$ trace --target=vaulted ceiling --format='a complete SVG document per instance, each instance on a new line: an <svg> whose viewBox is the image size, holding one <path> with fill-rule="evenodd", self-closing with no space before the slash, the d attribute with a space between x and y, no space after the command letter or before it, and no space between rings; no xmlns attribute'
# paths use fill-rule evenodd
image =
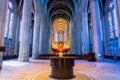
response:
<svg viewBox="0 0 120 80"><path fill-rule="evenodd" d="M52 21L53 20L57 18L61 18L61 17L67 20L71 20L69 19L74 15L75 9L75 2L78 0L46 0L45 4L46 2L47 12L48 14Z"/></svg>
<svg viewBox="0 0 120 80"><path fill-rule="evenodd" d="M87 4L86 1L82 0L40 0L44 2L45 9L49 17L49 20L50 18L52 22L53 21L57 18L61 18L61 17L67 20L67 21L71 21L69 20L75 15L75 11L76 5L77 5L79 1L84 2ZM16 3L19 11L22 11L23 1L24 0L14 0ZM102 7L104 5L106 0L99 0L99 1ZM81 5L84 6L86 5ZM33 11L34 13L34 10Z"/></svg>

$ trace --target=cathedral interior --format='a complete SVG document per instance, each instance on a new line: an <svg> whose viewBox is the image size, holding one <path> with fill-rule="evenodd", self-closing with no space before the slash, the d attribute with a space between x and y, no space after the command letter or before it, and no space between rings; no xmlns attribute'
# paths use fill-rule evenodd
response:
<svg viewBox="0 0 120 80"><path fill-rule="evenodd" d="M0 80L120 80L120 22L120 0L0 0ZM67 79L67 76L71 73L72 77ZM63 76L61 77L58 76Z"/></svg>

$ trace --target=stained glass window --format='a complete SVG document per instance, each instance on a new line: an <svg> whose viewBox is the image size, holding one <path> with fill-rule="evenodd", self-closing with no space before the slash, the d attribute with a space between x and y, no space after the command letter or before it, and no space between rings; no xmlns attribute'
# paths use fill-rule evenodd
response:
<svg viewBox="0 0 120 80"><path fill-rule="evenodd" d="M108 4L108 8L111 9L115 8L114 7L114 5L113 0L110 0Z"/></svg>
<svg viewBox="0 0 120 80"><path fill-rule="evenodd" d="M5 31L4 37L7 38L12 39L13 28L13 24L14 20L13 22L14 18L13 8L14 10L13 5L13 4L11 0L8 2L8 7L6 15L7 17L6 18Z"/></svg>
<svg viewBox="0 0 120 80"><path fill-rule="evenodd" d="M6 17L7 15L6 19L5 30L5 32L4 37L7 38L8 32L9 28L8 30L9 26L8 28L9 24L10 14L10 10L8 8L7 12Z"/></svg>
<svg viewBox="0 0 120 80"><path fill-rule="evenodd" d="M54 38L55 42L58 42L58 32L56 30L54 33Z"/></svg>
<svg viewBox="0 0 120 80"><path fill-rule="evenodd" d="M118 37L119 35L118 26L117 22L117 18L115 9L114 8L113 13L114 24L115 36Z"/></svg>
<svg viewBox="0 0 120 80"><path fill-rule="evenodd" d="M59 41L61 41L62 43L63 39L63 33L61 32L59 32Z"/></svg>
<svg viewBox="0 0 120 80"><path fill-rule="evenodd" d="M9 29L8 38L12 39L10 38L12 38L13 26L14 15L15 14L11 13L10 18L10 22Z"/></svg>
<svg viewBox="0 0 120 80"><path fill-rule="evenodd" d="M12 10L14 9L13 3L12 0L9 0L8 4L8 8Z"/></svg>
<svg viewBox="0 0 120 80"><path fill-rule="evenodd" d="M109 9L108 14L108 21L109 25L108 23L109 27L110 38L118 37L119 36L118 29L117 19L116 12L114 7L114 3L113 0L110 0L108 3L108 11Z"/></svg>
<svg viewBox="0 0 120 80"><path fill-rule="evenodd" d="M110 11L108 14L108 16L109 28L110 38L114 38L113 26L112 21L112 15Z"/></svg>

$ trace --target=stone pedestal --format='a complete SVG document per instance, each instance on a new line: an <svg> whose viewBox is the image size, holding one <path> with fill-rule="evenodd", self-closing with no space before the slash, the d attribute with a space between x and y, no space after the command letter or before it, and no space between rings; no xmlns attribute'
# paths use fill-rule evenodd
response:
<svg viewBox="0 0 120 80"><path fill-rule="evenodd" d="M74 58L70 57L51 57L50 60L51 60L51 64L50 64L52 68L51 75L52 78L59 79L69 79L73 78L74 75L73 74Z"/></svg>

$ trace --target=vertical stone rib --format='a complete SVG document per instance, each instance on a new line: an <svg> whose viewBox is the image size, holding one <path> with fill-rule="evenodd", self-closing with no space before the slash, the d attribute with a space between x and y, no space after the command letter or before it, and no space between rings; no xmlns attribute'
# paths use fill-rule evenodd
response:
<svg viewBox="0 0 120 80"><path fill-rule="evenodd" d="M23 9L22 19L22 23L20 29L20 45L19 52L19 56L18 60L21 61L29 61L29 39L30 35L29 37L29 31L31 23L31 14L32 0L24 0Z"/></svg>

